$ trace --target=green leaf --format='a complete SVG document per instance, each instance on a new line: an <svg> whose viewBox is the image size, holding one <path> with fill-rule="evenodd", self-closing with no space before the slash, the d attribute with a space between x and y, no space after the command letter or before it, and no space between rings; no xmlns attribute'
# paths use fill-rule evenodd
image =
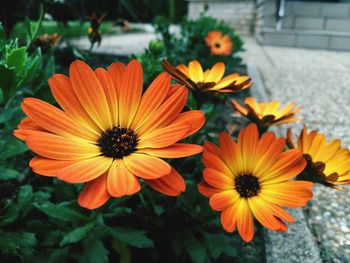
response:
<svg viewBox="0 0 350 263"><path fill-rule="evenodd" d="M51 218L58 219L67 222L74 220L88 220L88 218L84 216L70 208L58 205L48 202L47 203L41 204L34 203L34 206Z"/></svg>
<svg viewBox="0 0 350 263"><path fill-rule="evenodd" d="M14 136L13 139L6 142L5 147L6 148L1 149L0 158L0 160L4 160L6 159L25 152L28 151L28 147L22 142L16 138Z"/></svg>
<svg viewBox="0 0 350 263"><path fill-rule="evenodd" d="M4 99L4 94L3 89L0 88L0 105L3 103Z"/></svg>
<svg viewBox="0 0 350 263"><path fill-rule="evenodd" d="M105 263L109 262L108 257L108 251L100 240L93 239L88 242L85 246L84 254L83 255L83 261L81 262L96 263Z"/></svg>
<svg viewBox="0 0 350 263"><path fill-rule="evenodd" d="M1 252L5 254L16 255L18 255L21 251L21 250L26 248L35 246L37 242L36 241L35 235L32 233L26 232L18 233L8 232L4 232L0 231L0 244Z"/></svg>
<svg viewBox="0 0 350 263"><path fill-rule="evenodd" d="M8 169L1 167L0 168L0 180L9 180L18 178L21 174L17 171L12 169Z"/></svg>
<svg viewBox="0 0 350 263"><path fill-rule="evenodd" d="M0 123L4 123L9 120L17 113L22 110L21 109L20 107L15 107L13 108L7 108L3 109L1 113L0 114Z"/></svg>
<svg viewBox="0 0 350 263"><path fill-rule="evenodd" d="M47 260L48 263L56 263L67 262L66 260L68 256L69 251L69 247L65 247L65 248L58 249L54 249L50 254L49 258Z"/></svg>
<svg viewBox="0 0 350 263"><path fill-rule="evenodd" d="M200 242L192 235L189 236L184 240L184 244L187 252L190 256L192 261L196 263L204 263L207 256L205 247L203 246L201 242Z"/></svg>
<svg viewBox="0 0 350 263"><path fill-rule="evenodd" d="M130 263L132 262L131 257L131 253L129 247L125 244L116 240L115 239L112 243L112 246L113 248L119 256L119 263Z"/></svg>
<svg viewBox="0 0 350 263"><path fill-rule="evenodd" d="M7 54L5 61L9 68L13 67L14 68L17 75L21 74L24 69L27 58L27 48L25 47L22 47L13 49Z"/></svg>
<svg viewBox="0 0 350 263"><path fill-rule="evenodd" d="M25 66L25 74L21 83L22 85L26 83L28 83L37 76L42 65L42 57L41 50L38 48L27 61L26 65Z"/></svg>
<svg viewBox="0 0 350 263"><path fill-rule="evenodd" d="M60 246L64 246L64 245L72 243L76 243L78 242L87 236L92 230L95 226L95 224L93 223L89 223L85 225L77 228L65 235L61 242L60 241Z"/></svg>
<svg viewBox="0 0 350 263"><path fill-rule="evenodd" d="M111 235L112 237L129 245L139 248L145 248L154 247L154 245L153 241L146 236L146 231L141 230L137 230L129 228L115 227L110 227L108 231Z"/></svg>
<svg viewBox="0 0 350 263"><path fill-rule="evenodd" d="M4 102L6 102L7 97L11 90L13 90L16 86L16 74L15 69L11 68L10 68L6 65L0 63L0 89L1 89L3 94Z"/></svg>

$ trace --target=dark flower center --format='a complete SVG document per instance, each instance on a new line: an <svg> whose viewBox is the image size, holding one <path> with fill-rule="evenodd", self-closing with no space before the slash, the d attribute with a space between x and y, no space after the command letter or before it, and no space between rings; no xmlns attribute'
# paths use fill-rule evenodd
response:
<svg viewBox="0 0 350 263"><path fill-rule="evenodd" d="M117 159L119 159L132 153L137 150L138 139L136 135L133 130L119 127L114 127L103 132L97 142L102 154L107 157L111 157Z"/></svg>
<svg viewBox="0 0 350 263"><path fill-rule="evenodd" d="M213 45L217 48L220 48L222 46L218 43L216 43Z"/></svg>
<svg viewBox="0 0 350 263"><path fill-rule="evenodd" d="M243 174L235 177L235 186L236 190L240 195L243 198L248 198L254 196L255 196L259 193L260 189L260 184L258 178L250 174Z"/></svg>

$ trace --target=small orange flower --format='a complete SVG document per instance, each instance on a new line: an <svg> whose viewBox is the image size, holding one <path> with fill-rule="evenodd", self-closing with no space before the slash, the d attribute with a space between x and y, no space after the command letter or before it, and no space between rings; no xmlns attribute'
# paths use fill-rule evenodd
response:
<svg viewBox="0 0 350 263"><path fill-rule="evenodd" d="M233 44L229 36L230 35L222 35L222 32L218 31L212 31L207 34L207 35L205 40L206 44L210 49L211 50L211 54L216 55L222 55L227 56L231 54L232 50Z"/></svg>
<svg viewBox="0 0 350 263"><path fill-rule="evenodd" d="M287 140L289 147L299 149L303 154L308 164L300 177L302 179L323 184L327 186L333 187L338 184L350 184L350 153L349 149L341 147L341 141L338 139L334 139L326 143L326 137L322 134L315 131L307 132L307 128L305 125L299 136L296 144L294 144L291 129L288 129L287 134Z"/></svg>
<svg viewBox="0 0 350 263"><path fill-rule="evenodd" d="M278 125L286 123L295 122L303 119L301 118L294 118L295 114L300 111L301 107L293 109L295 104L291 103L284 107L280 109L280 102L276 100L269 102L262 102L258 103L253 97L249 97L244 100L245 107L241 106L236 100L232 99L233 106L238 112L251 121L255 123L260 127L268 127L272 125Z"/></svg>
<svg viewBox="0 0 350 263"><path fill-rule="evenodd" d="M71 64L69 77L57 74L48 79L52 93L62 110L36 98L26 98L21 106L27 117L20 124L14 135L25 142L30 149L38 155L29 162L33 171L41 175L55 177L70 183L86 183L78 199L80 205L89 209L99 208L111 197L120 197L134 194L140 190L139 178L144 179L149 186L162 193L173 196L178 195L185 190L185 182L175 169L160 158L178 158L193 155L203 151L199 145L176 143L200 129L205 121L204 114L200 111L181 112L187 101L188 89L178 85L170 85L171 77L166 73L159 74L142 96L143 76L141 64L133 59L127 66L118 62L112 64L107 71L101 67L94 71L82 61L76 61Z"/></svg>
<svg viewBox="0 0 350 263"><path fill-rule="evenodd" d="M93 13L89 18L90 22L90 26L88 29L88 36L90 41L92 45L97 42L98 44L99 45L100 45L102 38L100 29L100 26L107 14L102 15L101 17L97 17L96 13L94 11Z"/></svg>
<svg viewBox="0 0 350 263"><path fill-rule="evenodd" d="M237 228L240 235L244 241L249 242L253 239L254 231L253 216L268 229L282 232L287 230L287 226L282 220L289 222L294 222L292 216L280 206L295 208L304 206L312 197L311 189L314 183L303 181L290 181L290 179L298 175L306 165L301 152L294 149L283 152L285 145L285 139L275 137L274 133L268 132L263 135L260 140L256 124L250 124L248 127L240 130L237 143L225 132L220 133L218 138L219 146L209 142L205 143L202 159L205 166L203 173L204 182L198 185L199 191L209 199L209 203L212 209L221 212L221 222L224 229L229 232L233 232Z"/></svg>
<svg viewBox="0 0 350 263"><path fill-rule="evenodd" d="M252 86L251 79L249 76L241 76L237 73L230 74L223 78L225 71L225 67L224 63L220 62L217 63L210 69L203 71L201 64L196 60L189 62L188 67L182 64L178 65L175 69L168 61L164 60L162 63L164 69L169 73L180 83L187 86L189 88L202 92L209 92L232 93L237 91L246 89Z"/></svg>

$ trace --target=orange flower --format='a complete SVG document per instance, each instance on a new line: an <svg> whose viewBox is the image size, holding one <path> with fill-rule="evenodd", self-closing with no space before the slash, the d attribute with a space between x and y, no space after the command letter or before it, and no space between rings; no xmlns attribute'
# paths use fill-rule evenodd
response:
<svg viewBox="0 0 350 263"><path fill-rule="evenodd" d="M286 123L295 122L303 119L301 118L294 118L295 114L300 111L301 107L293 109L295 104L291 103L284 107L280 109L280 102L276 100L269 102L262 102L258 103L253 97L249 97L244 100L245 107L241 106L238 102L232 99L233 106L238 112L251 121L255 123L260 127L268 127L272 125L278 125Z"/></svg>
<svg viewBox="0 0 350 263"><path fill-rule="evenodd" d="M260 140L256 124L251 124L246 128L240 130L237 144L225 131L219 134L219 147L212 143L208 142L204 145L202 160L205 166L203 173L204 181L198 185L199 191L204 195L210 198L209 203L212 209L221 212L221 222L224 229L229 232L233 232L237 228L240 235L244 241L248 242L252 240L254 233L253 216L262 224L269 229L282 232L287 230L287 226L282 220L289 222L295 222L290 214L281 208L281 206L295 208L304 206L312 196L311 190L313 183L305 181L289 181L304 169L306 163L300 151L294 149L283 152L286 141L282 138L276 138L273 132L266 132Z"/></svg>
<svg viewBox="0 0 350 263"><path fill-rule="evenodd" d="M210 49L211 50L211 54L216 55L222 55L227 56L231 54L232 52L232 47L233 45L229 35L222 35L222 32L218 31L212 31L207 34L207 35L205 40L206 44Z"/></svg>
<svg viewBox="0 0 350 263"><path fill-rule="evenodd" d="M290 148L300 149L308 163L304 171L301 175L300 178L333 187L338 184L350 184L350 153L349 149L341 147L341 141L338 139L334 139L326 143L326 137L322 134L315 131L307 132L307 128L305 125L297 140L297 144L294 144L291 129L288 129L287 134L287 142Z"/></svg>
<svg viewBox="0 0 350 263"><path fill-rule="evenodd" d="M225 67L224 63L220 62L217 63L210 69L203 71L201 64L196 60L189 62L188 67L182 64L178 65L175 69L168 61L164 60L162 63L164 69L168 72L180 83L188 87L198 91L205 92L228 92L232 93L237 91L246 89L252 86L254 84L250 82L251 78L247 76L241 76L237 73L231 74L223 78L225 71Z"/></svg>
<svg viewBox="0 0 350 263"><path fill-rule="evenodd" d="M196 154L202 151L202 147L197 145L176 143L200 129L204 123L204 114L200 111L181 112L187 101L188 90L178 85L170 85L170 76L166 73L159 74L142 96L143 76L141 64L134 59L127 66L118 62L112 64L108 70L100 68L93 71L83 61L76 61L71 64L69 77L57 74L48 79L52 93L62 110L36 98L26 98L21 106L27 117L19 125L18 130L14 131L15 136L25 141L28 147L38 155L30 161L30 167L40 175L56 177L70 183L87 183L78 199L80 205L89 209L99 208L111 197L119 197L136 193L140 190L139 178L144 179L149 186L162 193L173 196L178 195L185 190L184 180L170 164L159 158L178 158Z"/></svg>

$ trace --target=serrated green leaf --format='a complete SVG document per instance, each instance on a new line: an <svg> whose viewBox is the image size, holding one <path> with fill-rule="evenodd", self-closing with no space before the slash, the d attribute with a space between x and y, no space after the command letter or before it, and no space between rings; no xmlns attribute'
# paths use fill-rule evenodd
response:
<svg viewBox="0 0 350 263"><path fill-rule="evenodd" d="M108 231L111 236L117 240L121 241L131 246L133 246L139 248L144 248L153 247L154 245L153 241L146 236L146 231L141 230L137 230L129 228L115 227L110 227Z"/></svg>
<svg viewBox="0 0 350 263"><path fill-rule="evenodd" d="M61 206L51 203L48 202L43 204L34 203L34 206L51 218L58 219L67 222L74 220L84 220L82 221L88 220L88 218L79 213L72 209L67 207Z"/></svg>
<svg viewBox="0 0 350 263"><path fill-rule="evenodd" d="M97 263L105 263L109 262L108 257L108 252L104 245L100 240L93 239L88 241L85 247L84 253L82 259L84 259L80 262Z"/></svg>
<svg viewBox="0 0 350 263"><path fill-rule="evenodd" d="M87 236L92 230L95 226L95 224L93 223L89 223L81 227L79 227L68 233L67 233L61 241L60 244L60 246L64 246L64 245L72 243L76 243L78 242Z"/></svg>
<svg viewBox="0 0 350 263"><path fill-rule="evenodd" d="M9 180L18 178L20 175L21 174L17 171L12 169L8 169L1 167L0 168L0 180Z"/></svg>
<svg viewBox="0 0 350 263"><path fill-rule="evenodd" d="M14 68L17 76L18 75L21 74L25 67L25 65L27 58L27 48L25 47L19 47L21 48L16 48L11 50L7 55L6 53L6 57L5 61L9 68Z"/></svg>
<svg viewBox="0 0 350 263"><path fill-rule="evenodd" d="M204 263L207 256L205 247L203 246L201 242L196 239L193 235L189 235L184 241L184 244L187 252L190 256L192 261L196 263Z"/></svg>

